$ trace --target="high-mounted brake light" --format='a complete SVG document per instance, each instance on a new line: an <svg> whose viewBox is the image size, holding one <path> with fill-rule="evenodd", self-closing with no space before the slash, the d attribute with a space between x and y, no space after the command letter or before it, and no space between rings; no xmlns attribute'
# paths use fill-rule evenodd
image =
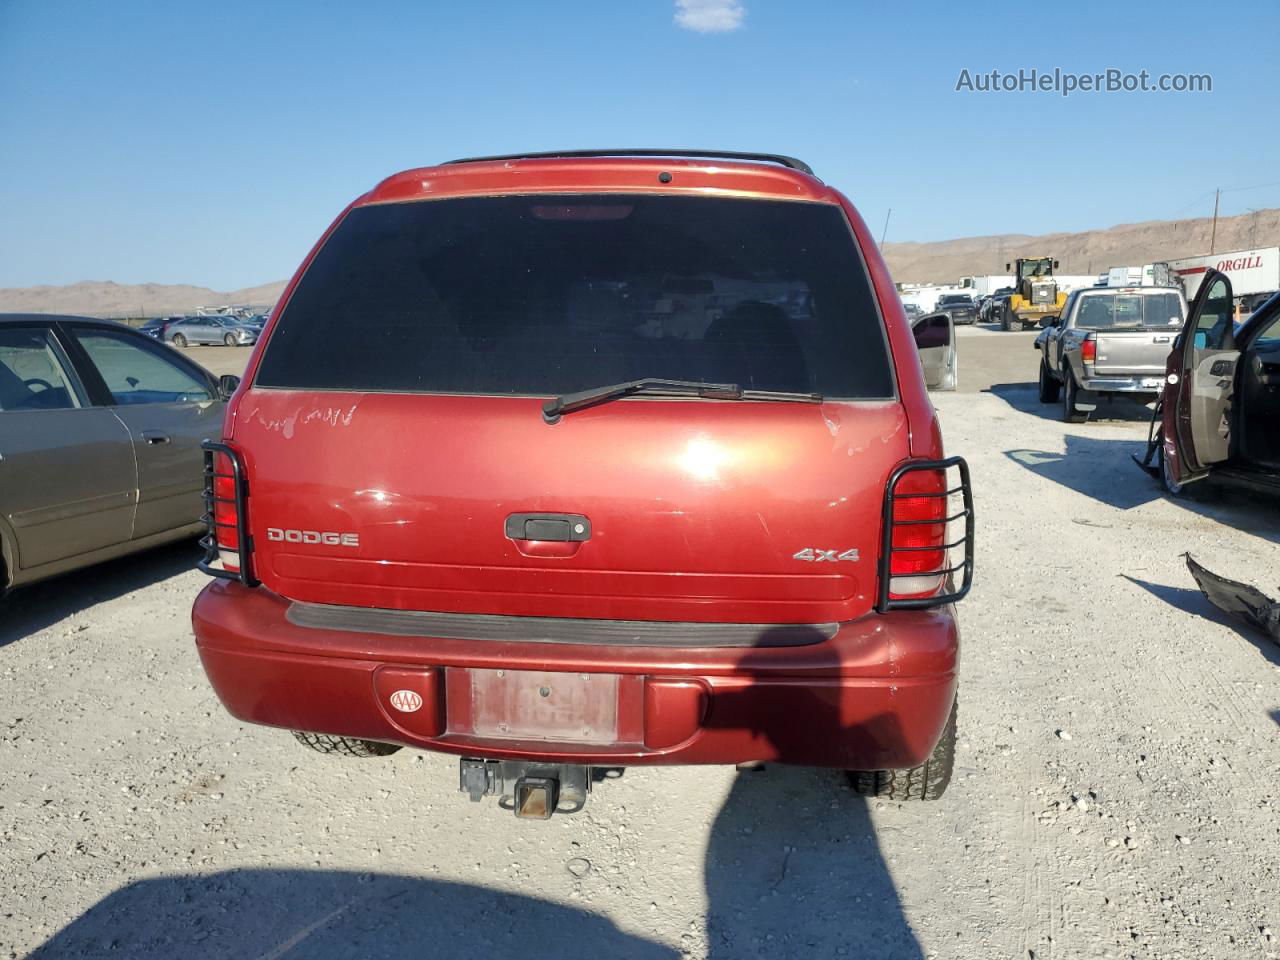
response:
<svg viewBox="0 0 1280 960"><path fill-rule="evenodd" d="M940 461L915 461L901 465L890 476L885 496L877 610L881 612L897 608L924 608L954 602L966 595L972 585L973 557L973 506L967 465L961 457ZM962 538L948 543L948 531L961 520L965 529ZM963 560L958 564L949 566L950 550L963 546ZM953 587L955 573L962 573L960 587ZM952 470L958 474L958 484L950 487Z"/></svg>
<svg viewBox="0 0 1280 960"><path fill-rule="evenodd" d="M213 576L238 580L251 586L256 584L250 574L249 559L251 540L247 531L247 489L244 468L238 452L224 442L206 441L201 445L205 452L205 501L208 532L200 542L206 553L199 566L202 571Z"/></svg>
<svg viewBox="0 0 1280 960"><path fill-rule="evenodd" d="M1092 363L1096 360L1097 341L1093 339L1085 339L1081 345L1081 357L1083 362Z"/></svg>

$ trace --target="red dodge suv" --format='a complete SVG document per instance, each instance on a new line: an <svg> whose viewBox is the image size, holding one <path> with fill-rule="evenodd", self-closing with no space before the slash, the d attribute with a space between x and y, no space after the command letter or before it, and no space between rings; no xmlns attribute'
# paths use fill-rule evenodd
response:
<svg viewBox="0 0 1280 960"><path fill-rule="evenodd" d="M320 752L374 757L406 746L458 755L460 788L475 800L492 795L523 818L581 809L594 780L630 765L790 763L845 769L855 791L898 799L939 797L950 779L956 734L958 631L953 605L972 583L973 510L965 462L946 456L925 381L954 350L949 325L909 323L876 244L850 201L789 156L702 151L614 150L464 159L386 178L344 210L304 261L270 318L226 413L222 439L205 443L209 532L202 569L216 577L194 602L193 625L202 665L226 709L244 721L286 728Z"/></svg>

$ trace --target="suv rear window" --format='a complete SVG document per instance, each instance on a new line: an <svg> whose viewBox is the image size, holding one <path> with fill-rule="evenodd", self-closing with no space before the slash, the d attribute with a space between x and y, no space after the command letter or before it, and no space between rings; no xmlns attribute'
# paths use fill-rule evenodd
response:
<svg viewBox="0 0 1280 960"><path fill-rule="evenodd" d="M318 252L278 321L255 380L258 386L297 389L551 396L646 377L735 384L745 389L814 393L841 399L889 398L894 391L884 332L866 271L842 210L828 204L719 198L626 195L456 198L354 208Z"/></svg>

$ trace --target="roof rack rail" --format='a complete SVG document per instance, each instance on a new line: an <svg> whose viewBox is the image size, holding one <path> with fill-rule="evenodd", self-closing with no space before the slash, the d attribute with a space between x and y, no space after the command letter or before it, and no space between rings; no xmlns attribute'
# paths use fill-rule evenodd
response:
<svg viewBox="0 0 1280 960"><path fill-rule="evenodd" d="M624 148L620 149L589 149L537 152L464 158L446 161L446 165L478 162L541 158L630 157L665 157L680 158L687 157L744 160L774 163L813 176L814 172L808 164L796 158L779 154L714 150L684 149Z"/></svg>

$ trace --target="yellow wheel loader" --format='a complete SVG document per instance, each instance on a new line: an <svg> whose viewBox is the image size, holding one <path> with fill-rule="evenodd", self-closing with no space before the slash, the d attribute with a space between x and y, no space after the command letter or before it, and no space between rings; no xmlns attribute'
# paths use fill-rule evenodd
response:
<svg viewBox="0 0 1280 960"><path fill-rule="evenodd" d="M1013 265L1006 263L1006 271L1016 265L1014 293L1009 296L1001 316L1001 324L1003 330L1023 329L1038 326L1043 318L1060 316L1066 300L1066 293L1060 289L1054 278L1054 271L1059 265L1058 261L1049 257L1018 258Z"/></svg>

